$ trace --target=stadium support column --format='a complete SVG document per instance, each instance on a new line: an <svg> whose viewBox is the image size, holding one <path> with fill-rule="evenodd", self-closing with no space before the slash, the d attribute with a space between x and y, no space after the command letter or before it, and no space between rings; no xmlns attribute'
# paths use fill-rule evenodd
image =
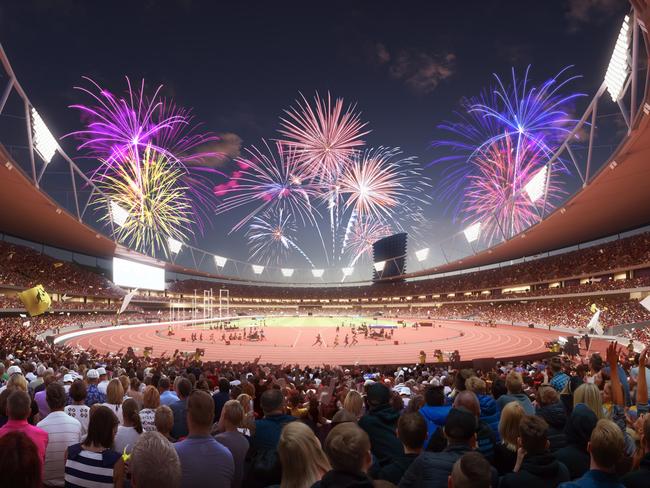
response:
<svg viewBox="0 0 650 488"><path fill-rule="evenodd" d="M221 319L225 317L230 317L229 306L229 289L219 289L219 318Z"/></svg>

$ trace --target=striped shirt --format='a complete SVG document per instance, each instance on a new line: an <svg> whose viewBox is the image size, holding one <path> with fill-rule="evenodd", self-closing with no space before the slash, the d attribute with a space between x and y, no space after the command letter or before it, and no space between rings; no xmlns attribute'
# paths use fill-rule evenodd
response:
<svg viewBox="0 0 650 488"><path fill-rule="evenodd" d="M44 475L43 483L50 486L64 486L64 454L66 449L71 445L81 442L82 432L82 427L80 422L60 411L56 411L51 413L43 420L36 425L48 433L49 437L45 458Z"/></svg>
<svg viewBox="0 0 650 488"><path fill-rule="evenodd" d="M76 444L68 448L67 460L65 466L65 488L113 488L114 484L113 479L115 465L119 460L121 456L115 451L108 449L101 453L97 453L83 449L81 444Z"/></svg>

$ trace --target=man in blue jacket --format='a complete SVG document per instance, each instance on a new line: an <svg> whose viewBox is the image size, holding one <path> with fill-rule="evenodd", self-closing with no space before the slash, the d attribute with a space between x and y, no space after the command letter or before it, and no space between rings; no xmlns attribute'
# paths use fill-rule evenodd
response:
<svg viewBox="0 0 650 488"><path fill-rule="evenodd" d="M442 386L428 386L425 391L424 395L426 404L419 411L426 421L427 427L427 438L424 446L428 446L430 438L438 428L442 428L445 424L448 415L452 405L446 405L446 399L444 394L444 390Z"/></svg>
<svg viewBox="0 0 650 488"><path fill-rule="evenodd" d="M285 414L283 393L278 389L269 389L263 393L260 400L260 404L264 414L262 419L256 420L255 425L255 434L252 441L252 447L257 450L276 450L278 445L282 429L286 423L297 420L295 417Z"/></svg>

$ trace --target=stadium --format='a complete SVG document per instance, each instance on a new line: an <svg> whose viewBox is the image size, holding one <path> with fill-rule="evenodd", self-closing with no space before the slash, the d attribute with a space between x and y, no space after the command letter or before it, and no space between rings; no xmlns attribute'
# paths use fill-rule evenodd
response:
<svg viewBox="0 0 650 488"><path fill-rule="evenodd" d="M647 28L650 8L645 2L568 2L553 15L567 26L558 37L577 46L556 47L557 61L530 66L533 52L550 50L533 31L514 40L491 31L494 76L476 56L471 77L461 54L435 54L353 36L344 50L304 38L309 50L329 52L342 66L361 65L370 79L354 85L332 65L306 57L299 77L256 60L270 78L253 85L259 114L251 115L245 103L210 119L207 105L245 96L251 80L225 81L235 95L198 93L208 85L188 81L186 71L193 47L217 41L200 28L169 48L169 67L153 61L116 62L120 49L101 42L80 48L101 64L62 57L50 78L28 63L34 53L32 37L0 37L0 487L81 486L187 487L444 486L645 486L650 472L650 422L645 362L650 339L650 48ZM426 154L400 126L416 125L417 108L431 104ZM457 20L455 7L392 12L407 23L436 14ZM137 15L172 21L174 12L138 6ZM576 35L605 51L583 56ZM197 19L198 8L178 3L179 17ZM88 6L80 40L100 14ZM377 11L366 5L345 12L370 19ZM374 96L395 96L395 103L372 105ZM269 26L289 13L266 12ZM509 15L509 22L526 25L526 16ZM232 7L233 19L251 13ZM212 462L193 462L199 452ZM32 5L31 14L49 15Z"/></svg>

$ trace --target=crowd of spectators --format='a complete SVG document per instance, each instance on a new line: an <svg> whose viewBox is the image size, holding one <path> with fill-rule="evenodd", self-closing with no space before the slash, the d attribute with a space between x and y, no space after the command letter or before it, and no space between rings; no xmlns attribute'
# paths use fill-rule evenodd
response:
<svg viewBox="0 0 650 488"><path fill-rule="evenodd" d="M608 486L632 488L646 486L650 475L650 417L648 409L647 351L637 354L611 343L606 355L556 356L548 360L494 364L481 370L423 365L399 367L310 367L248 363L203 362L178 355L166 359L138 356L131 350L107 355L41 342L27 328L0 340L0 484L14 487L67 486L202 487L422 487L579 487Z"/></svg>

